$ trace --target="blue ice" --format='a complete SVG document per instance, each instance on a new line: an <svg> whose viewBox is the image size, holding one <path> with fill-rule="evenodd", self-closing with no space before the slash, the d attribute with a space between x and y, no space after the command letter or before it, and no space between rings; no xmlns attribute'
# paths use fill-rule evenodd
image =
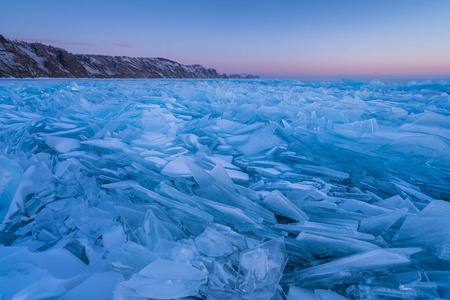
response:
<svg viewBox="0 0 450 300"><path fill-rule="evenodd" d="M303 83L298 81L230 80L0 80L0 299L92 299L177 299L187 297L215 299L450 299L450 95L450 83L442 81L384 83L378 80Z"/></svg>

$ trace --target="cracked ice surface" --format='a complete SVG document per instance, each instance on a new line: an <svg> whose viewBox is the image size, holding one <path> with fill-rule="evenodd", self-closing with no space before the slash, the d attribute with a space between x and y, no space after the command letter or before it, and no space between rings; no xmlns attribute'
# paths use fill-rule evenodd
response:
<svg viewBox="0 0 450 300"><path fill-rule="evenodd" d="M333 83L305 83L288 81L153 80L1 80L0 85L0 277L0 298L40 299L45 298L78 299L168 299L188 297L215 299L356 299L388 298L409 299L450 298L450 118L449 84L444 82L413 82L406 84L348 81Z"/></svg>

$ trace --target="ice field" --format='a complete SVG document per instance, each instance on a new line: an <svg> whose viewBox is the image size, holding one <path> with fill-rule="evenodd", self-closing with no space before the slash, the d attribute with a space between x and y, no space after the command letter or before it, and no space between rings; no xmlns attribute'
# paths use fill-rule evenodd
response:
<svg viewBox="0 0 450 300"><path fill-rule="evenodd" d="M450 299L450 82L381 83L344 80L334 83L305 83L293 81L184 80L0 80L0 299L174 299L186 297L190 299Z"/></svg>

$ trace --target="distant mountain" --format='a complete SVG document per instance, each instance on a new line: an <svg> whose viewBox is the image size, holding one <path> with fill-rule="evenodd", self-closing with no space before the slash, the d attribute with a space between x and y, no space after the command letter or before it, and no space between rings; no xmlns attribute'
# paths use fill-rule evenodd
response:
<svg viewBox="0 0 450 300"><path fill-rule="evenodd" d="M0 35L0 78L38 78L42 77L57 78L212 78L235 79L255 79L259 76L244 74L222 74L211 68L206 68L200 65L185 65L163 58L135 58L120 56L88 55L82 55L72 54L62 49L38 43L30 43L7 39Z"/></svg>

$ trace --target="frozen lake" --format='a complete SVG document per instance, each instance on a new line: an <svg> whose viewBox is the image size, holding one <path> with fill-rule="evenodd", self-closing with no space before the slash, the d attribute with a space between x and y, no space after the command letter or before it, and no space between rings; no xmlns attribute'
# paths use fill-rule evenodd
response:
<svg viewBox="0 0 450 300"><path fill-rule="evenodd" d="M407 299L450 298L450 106L450 84L445 82L412 82L404 84L354 81L301 83L297 81L180 80L15 80L0 80L0 222L0 298L38 299L48 297L112 299L146 298L167 299L190 297L214 299L354 299L381 297Z"/></svg>

